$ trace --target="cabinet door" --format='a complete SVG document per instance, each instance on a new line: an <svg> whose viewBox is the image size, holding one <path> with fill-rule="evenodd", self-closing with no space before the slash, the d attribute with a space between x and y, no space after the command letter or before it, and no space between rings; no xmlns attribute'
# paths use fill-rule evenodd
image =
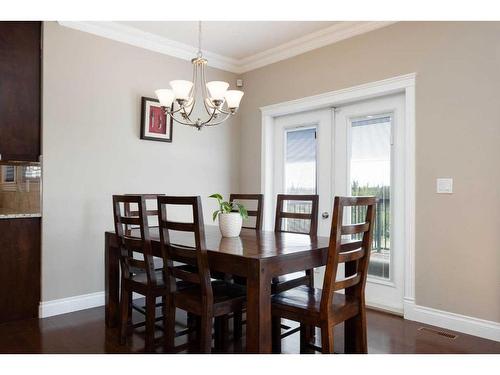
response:
<svg viewBox="0 0 500 375"><path fill-rule="evenodd" d="M0 22L0 142L0 152L3 160L20 160L37 161L40 154L40 105L41 29L41 22Z"/></svg>
<svg viewBox="0 0 500 375"><path fill-rule="evenodd" d="M0 323L8 321L38 317L38 309L40 298L40 270L41 222L40 218L29 218L25 219L0 219Z"/></svg>

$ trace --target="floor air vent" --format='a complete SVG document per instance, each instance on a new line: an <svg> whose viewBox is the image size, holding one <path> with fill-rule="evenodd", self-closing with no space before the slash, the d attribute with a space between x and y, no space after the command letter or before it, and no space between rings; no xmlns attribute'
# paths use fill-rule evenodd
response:
<svg viewBox="0 0 500 375"><path fill-rule="evenodd" d="M457 338L459 336L448 332L443 331L429 328L425 327L421 327L417 330L420 331L427 332L439 335L453 340Z"/></svg>

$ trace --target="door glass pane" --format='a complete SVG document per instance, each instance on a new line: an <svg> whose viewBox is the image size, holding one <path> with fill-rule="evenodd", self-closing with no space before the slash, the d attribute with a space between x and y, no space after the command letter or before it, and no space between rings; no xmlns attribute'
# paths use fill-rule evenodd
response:
<svg viewBox="0 0 500 375"><path fill-rule="evenodd" d="M285 190L286 194L300 194L305 195L316 194L316 128L300 128L302 129L285 130L286 153L285 158ZM310 224L310 220L298 219L284 219L282 230L297 232L309 232ZM305 213L310 213L312 208L310 202L298 201L286 202L284 209L286 212Z"/></svg>
<svg viewBox="0 0 500 375"><path fill-rule="evenodd" d="M376 208L376 214L373 237L373 248L370 260L369 275L390 279L391 245L390 233L391 217L390 209L391 187L391 115L383 116L368 116L351 121L351 151L350 174L351 192L352 196L362 196L369 195L378 197L379 201ZM356 208L351 209L351 221L355 223L364 221L366 209Z"/></svg>

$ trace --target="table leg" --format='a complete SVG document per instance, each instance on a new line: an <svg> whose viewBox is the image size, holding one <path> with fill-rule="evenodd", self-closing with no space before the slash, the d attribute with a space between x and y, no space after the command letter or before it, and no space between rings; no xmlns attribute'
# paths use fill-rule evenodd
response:
<svg viewBox="0 0 500 375"><path fill-rule="evenodd" d="M105 250L104 248L105 256L105 321L107 327L116 327L119 320L119 268L119 262L118 249L110 247L109 239L110 235L106 233L105 236Z"/></svg>
<svg viewBox="0 0 500 375"><path fill-rule="evenodd" d="M271 279L266 273L265 265L261 264L259 261L251 269L250 275L247 279L247 327L246 331L247 343L247 352L252 353L271 353L272 349L271 330Z"/></svg>

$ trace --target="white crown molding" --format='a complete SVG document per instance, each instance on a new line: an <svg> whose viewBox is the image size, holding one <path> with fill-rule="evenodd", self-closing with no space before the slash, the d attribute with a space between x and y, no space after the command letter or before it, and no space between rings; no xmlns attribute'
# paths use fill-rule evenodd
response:
<svg viewBox="0 0 500 375"><path fill-rule="evenodd" d="M231 72L241 74L318 48L390 25L395 22L377 21L345 21L332 26L303 36L278 46L238 60L205 50L204 55L209 61L210 66ZM197 47L175 41L150 33L142 31L136 28L113 22L81 21L59 21L60 25L114 40L167 55L190 61L196 55Z"/></svg>
<svg viewBox="0 0 500 375"><path fill-rule="evenodd" d="M61 25L70 28L89 33L142 48L181 59L189 61L197 54L197 48L193 46L175 41L131 27L114 22L82 21L57 21ZM237 73L238 68L238 61L234 59L211 52L203 50L204 57L208 59L210 66L231 72Z"/></svg>
<svg viewBox="0 0 500 375"><path fill-rule="evenodd" d="M283 60L302 54L306 52L332 44L355 36L387 26L396 22L382 21L346 21L327 28L308 34L273 48L269 49L248 57L244 58L239 61L240 65L239 67L241 72L246 72Z"/></svg>

